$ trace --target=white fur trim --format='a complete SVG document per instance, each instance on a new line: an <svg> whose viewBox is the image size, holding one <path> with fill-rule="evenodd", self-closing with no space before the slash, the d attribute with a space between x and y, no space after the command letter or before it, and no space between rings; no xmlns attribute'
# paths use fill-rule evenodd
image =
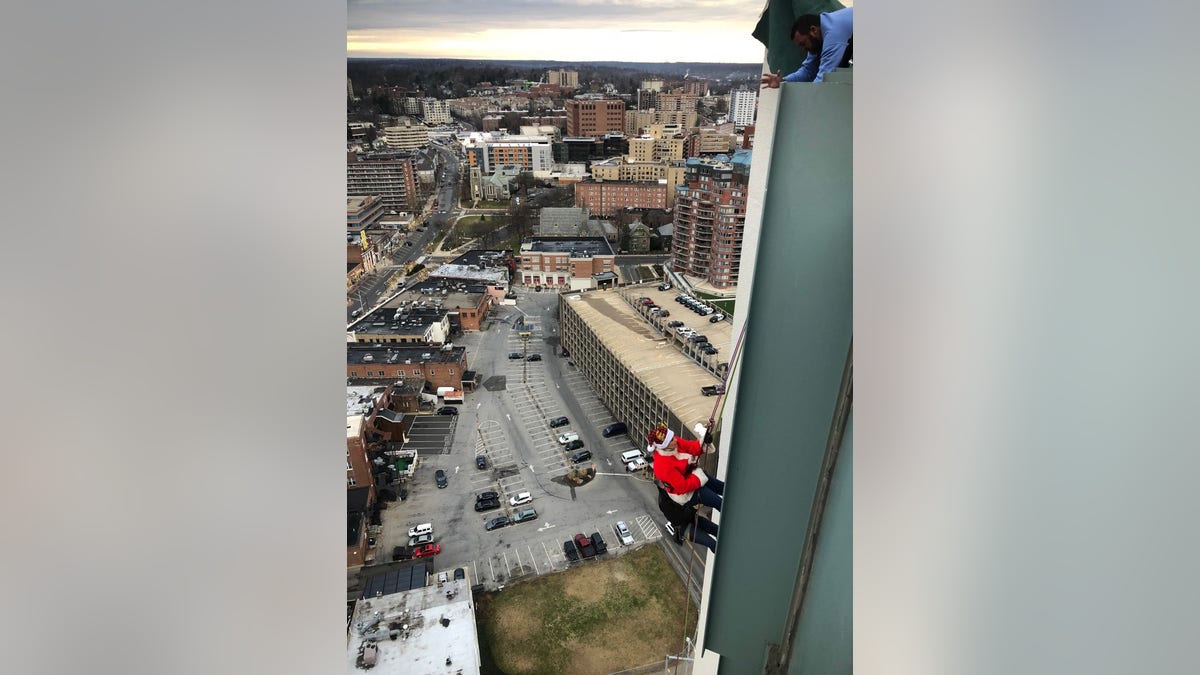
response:
<svg viewBox="0 0 1200 675"><path fill-rule="evenodd" d="M682 505L686 505L689 500L691 499L693 492L689 492L681 495L672 493L668 491L666 493L670 499L678 504Z"/></svg>
<svg viewBox="0 0 1200 675"><path fill-rule="evenodd" d="M672 430L668 429L665 436L664 440L660 443L655 445L655 449L663 449L667 447L674 438L675 434Z"/></svg>

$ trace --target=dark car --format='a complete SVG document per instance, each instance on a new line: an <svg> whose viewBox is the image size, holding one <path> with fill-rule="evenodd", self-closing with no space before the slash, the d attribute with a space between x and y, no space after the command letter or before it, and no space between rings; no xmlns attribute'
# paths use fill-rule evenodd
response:
<svg viewBox="0 0 1200 675"><path fill-rule="evenodd" d="M443 469L438 469L435 473L435 477L436 483L438 488L443 488L447 487L448 483L447 478L445 473Z"/></svg>
<svg viewBox="0 0 1200 675"><path fill-rule="evenodd" d="M570 356L570 352L566 348L562 348L564 349L561 349L561 356L565 357L569 357Z"/></svg>
<svg viewBox="0 0 1200 675"><path fill-rule="evenodd" d="M487 458L483 455L478 455L475 460L478 469L487 469Z"/></svg>
<svg viewBox="0 0 1200 675"><path fill-rule="evenodd" d="M713 316L709 319L710 323L718 323L722 321L724 317L722 315L718 314Z"/></svg>
<svg viewBox="0 0 1200 675"><path fill-rule="evenodd" d="M513 517L513 523L520 523L529 520L533 520L537 518L536 510L532 508L527 508L516 512Z"/></svg>
<svg viewBox="0 0 1200 675"><path fill-rule="evenodd" d="M679 327L685 324L681 321L677 320L673 320L668 322L667 326L671 328Z"/></svg>
<svg viewBox="0 0 1200 675"><path fill-rule="evenodd" d="M580 553L585 558L593 558L596 554L596 550L589 539L581 533L574 536L574 542Z"/></svg>
<svg viewBox="0 0 1200 675"><path fill-rule="evenodd" d="M579 449L584 447L584 443L580 440L576 439L569 442L564 446L564 451L568 452Z"/></svg>
<svg viewBox="0 0 1200 675"><path fill-rule="evenodd" d="M606 543L601 536L599 532L595 532L591 534L590 539L592 545L596 550L597 555L602 555L607 552L607 547Z"/></svg>
<svg viewBox="0 0 1200 675"><path fill-rule="evenodd" d="M455 407L445 406L438 409L437 412L438 415L457 415L458 411Z"/></svg>
<svg viewBox="0 0 1200 675"><path fill-rule="evenodd" d="M476 502L473 509L477 512L482 512L497 509L501 507L500 501L497 499L491 499L487 500L481 500Z"/></svg>
<svg viewBox="0 0 1200 675"><path fill-rule="evenodd" d="M579 559L579 554L573 541L569 540L564 542L563 549L568 562L577 562Z"/></svg>
<svg viewBox="0 0 1200 675"><path fill-rule="evenodd" d="M581 450L570 457L572 463L580 463L592 459L592 453L588 450Z"/></svg>
<svg viewBox="0 0 1200 675"><path fill-rule="evenodd" d="M569 425L569 419L564 416L560 416L549 420L549 426L552 428L557 428L563 426Z"/></svg>
<svg viewBox="0 0 1200 675"><path fill-rule="evenodd" d="M491 500L498 500L499 496L497 492L493 491L486 491L481 493L477 496L476 501Z"/></svg>
<svg viewBox="0 0 1200 675"><path fill-rule="evenodd" d="M720 384L701 387L701 391L704 396L709 396L723 394L725 393L724 385Z"/></svg>
<svg viewBox="0 0 1200 675"><path fill-rule="evenodd" d="M539 354L530 354L532 355L528 356L526 360L532 362L537 361L541 361L542 359L541 355Z"/></svg>
<svg viewBox="0 0 1200 675"><path fill-rule="evenodd" d="M662 317L668 317L670 316L670 312L668 310L664 309L659 312L659 316Z"/></svg>
<svg viewBox="0 0 1200 675"><path fill-rule="evenodd" d="M510 525L510 519L506 516L501 516L488 520L485 524L485 530L489 531Z"/></svg>
<svg viewBox="0 0 1200 675"><path fill-rule="evenodd" d="M509 353L508 358L508 359L513 360L521 359L523 358L521 354L516 352L512 352L514 353Z"/></svg>
<svg viewBox="0 0 1200 675"><path fill-rule="evenodd" d="M602 431L602 435L605 437L611 437L617 435L628 433L627 425L622 422L616 422L606 426Z"/></svg>

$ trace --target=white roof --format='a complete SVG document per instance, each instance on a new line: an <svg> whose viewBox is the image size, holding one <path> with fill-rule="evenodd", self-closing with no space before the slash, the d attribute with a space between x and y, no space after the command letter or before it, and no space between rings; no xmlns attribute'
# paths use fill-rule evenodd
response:
<svg viewBox="0 0 1200 675"><path fill-rule="evenodd" d="M347 651L347 673L379 675L424 675L454 673L476 675L481 671L474 611L468 581L464 579L447 581L440 588L435 584L421 588L359 601L352 619ZM374 668L365 670L356 666L360 648L372 635L378 648L377 662ZM397 639L391 641L390 636L393 624L399 632Z"/></svg>

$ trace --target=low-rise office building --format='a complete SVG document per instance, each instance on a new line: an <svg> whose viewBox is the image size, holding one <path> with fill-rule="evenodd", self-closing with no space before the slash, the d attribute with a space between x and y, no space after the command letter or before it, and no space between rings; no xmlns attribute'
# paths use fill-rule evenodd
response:
<svg viewBox="0 0 1200 675"><path fill-rule="evenodd" d="M579 289L596 287L595 275L615 272L615 255L607 240L602 237L533 237L522 242L518 276L526 286L540 286Z"/></svg>
<svg viewBox="0 0 1200 675"><path fill-rule="evenodd" d="M419 560L381 577L403 577L403 582L388 578L367 586L376 592L358 601L350 621L350 630L347 639L346 673L371 673L375 675L399 675L445 673L449 675L478 675L481 671L481 659L478 644L477 624L469 579L454 579L428 584L429 566ZM419 572L415 576L403 574L411 569Z"/></svg>
<svg viewBox="0 0 1200 675"><path fill-rule="evenodd" d="M404 379L420 379L425 381L425 388L434 392L439 387L453 387L461 390L464 373L468 372L465 346L448 349L381 346L352 344L347 346L347 376L353 382L387 384Z"/></svg>
<svg viewBox="0 0 1200 675"><path fill-rule="evenodd" d="M651 182L613 181L583 181L575 185L574 206L588 208L593 215L607 217L627 208L644 209L648 208L667 209L673 204L673 187L664 179Z"/></svg>

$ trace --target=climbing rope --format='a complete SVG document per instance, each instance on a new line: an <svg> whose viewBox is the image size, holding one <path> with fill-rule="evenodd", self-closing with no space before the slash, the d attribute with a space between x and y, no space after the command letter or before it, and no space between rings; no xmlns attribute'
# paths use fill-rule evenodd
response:
<svg viewBox="0 0 1200 675"><path fill-rule="evenodd" d="M718 395L706 426L706 432L713 433L715 429L717 421L722 418L729 382L740 361L741 353L748 324L748 318L743 324L738 339L730 356L729 365L722 380L722 392ZM681 622L681 640L680 655L685 652L687 645L687 634L686 623L688 612L690 608L690 586L692 574L692 563L689 559L687 578L685 582L685 605ZM694 534L698 528L699 514L698 510L694 510L692 528L693 538L684 538L688 540L689 550L693 557L699 557L695 549ZM676 660L674 673L677 675L680 661Z"/></svg>

